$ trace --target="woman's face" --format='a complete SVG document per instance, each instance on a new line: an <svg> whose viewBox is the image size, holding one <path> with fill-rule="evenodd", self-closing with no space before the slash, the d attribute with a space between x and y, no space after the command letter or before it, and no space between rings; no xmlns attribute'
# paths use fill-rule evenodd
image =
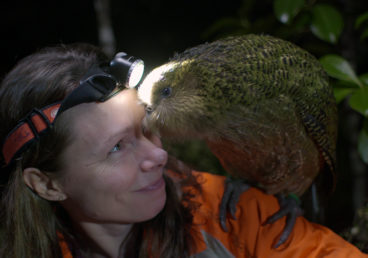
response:
<svg viewBox="0 0 368 258"><path fill-rule="evenodd" d="M142 127L142 120L144 116L144 109L138 102L135 90L125 90L103 103L90 103L77 106L70 110L70 116L72 116L72 137L73 141L62 156L65 166L61 173L60 185L67 198L62 204L74 220L81 221L111 223L132 223L144 221L152 218L162 210L166 200L165 183L163 179L163 167L167 161L167 154L161 147L160 140L147 138Z"/></svg>

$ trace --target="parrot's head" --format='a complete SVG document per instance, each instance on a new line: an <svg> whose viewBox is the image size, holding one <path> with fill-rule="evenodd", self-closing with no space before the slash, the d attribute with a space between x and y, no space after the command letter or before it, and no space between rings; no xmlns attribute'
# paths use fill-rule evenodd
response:
<svg viewBox="0 0 368 258"><path fill-rule="evenodd" d="M206 103L206 95L205 88L201 86L201 81L196 72L195 61L185 60L183 61L172 61L154 69L148 74L138 89L138 96L146 108L146 115L144 123L151 129L163 136L169 137L172 136L195 136L194 133L198 131L198 127L209 119L207 116L208 112L208 106Z"/></svg>

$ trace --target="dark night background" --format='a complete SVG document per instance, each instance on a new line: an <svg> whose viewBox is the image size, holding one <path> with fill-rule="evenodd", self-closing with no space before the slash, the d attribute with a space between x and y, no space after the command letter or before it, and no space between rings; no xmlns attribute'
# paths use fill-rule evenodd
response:
<svg viewBox="0 0 368 258"><path fill-rule="evenodd" d="M144 60L148 70L168 60L175 52L179 52L187 48L216 38L216 34L209 34L209 28L213 28L215 22L225 17L237 17L241 14L247 13L251 26L243 32L266 33L286 38L309 50L318 57L327 52L334 52L354 49L346 54L356 61L356 68L358 72L367 71L367 44L363 47L354 47L357 40L353 41L354 35L346 31L339 44L332 46L315 38L309 31L302 30L295 32L280 24L274 16L272 8L272 0L225 0L158 0L154 1L144 0L111 0L111 17L116 43L116 50L126 52ZM92 0L35 1L19 0L10 1L6 0L1 2L0 28L1 42L0 76L1 78L15 65L17 61L41 48L61 43L85 42L99 45L96 15ZM338 157L340 161L340 173L338 179L337 192L330 201L327 216L329 220L326 224L338 233L351 225L354 215L352 191L354 185L352 177L349 173L352 161L347 159L350 141L344 138L344 129L349 135L352 131L343 125L339 143ZM317 1L336 4L343 13L346 19L368 9L368 2L364 0L341 0L337 1L327 0ZM341 115L343 120L350 116L351 110L342 107ZM363 167L364 175L357 180L363 183L365 188L367 180L366 167ZM360 196L362 202L366 200L366 194ZM236 32L239 25L234 25L232 29Z"/></svg>
<svg viewBox="0 0 368 258"><path fill-rule="evenodd" d="M111 1L111 16L116 39L117 51L123 51L143 59L148 67L164 62L175 52L202 42L201 33L217 19L235 13L241 1L198 0L160 1L137 0L135 1ZM2 47L1 62L1 76L14 66L16 61L40 48L60 43L85 42L98 44L98 37L95 11L91 0L38 1L6 1L1 2L1 43Z"/></svg>

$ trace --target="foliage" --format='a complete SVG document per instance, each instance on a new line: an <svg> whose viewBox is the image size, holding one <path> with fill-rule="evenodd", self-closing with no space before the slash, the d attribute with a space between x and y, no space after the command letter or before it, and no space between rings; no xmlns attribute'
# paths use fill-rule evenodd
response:
<svg viewBox="0 0 368 258"><path fill-rule="evenodd" d="M366 203L363 207L359 208L356 214L352 227L347 229L341 233L342 236L350 242L357 246L359 249L366 253L368 252L368 203Z"/></svg>

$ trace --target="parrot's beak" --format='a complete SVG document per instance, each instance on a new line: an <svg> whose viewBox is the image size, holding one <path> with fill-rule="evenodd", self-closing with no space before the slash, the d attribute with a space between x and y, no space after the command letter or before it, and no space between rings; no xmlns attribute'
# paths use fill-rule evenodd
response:
<svg viewBox="0 0 368 258"><path fill-rule="evenodd" d="M149 115L151 114L153 110L152 106L147 105L145 108L145 110L148 116Z"/></svg>

